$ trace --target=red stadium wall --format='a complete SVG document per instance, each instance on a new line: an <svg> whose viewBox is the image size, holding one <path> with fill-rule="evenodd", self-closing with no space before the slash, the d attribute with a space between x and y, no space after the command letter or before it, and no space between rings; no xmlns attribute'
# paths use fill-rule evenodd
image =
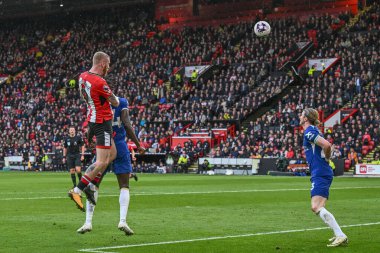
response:
<svg viewBox="0 0 380 253"><path fill-rule="evenodd" d="M273 19L284 18L290 16L296 16L300 18L311 14L318 15L323 15L327 13L336 14L348 11L354 14L358 13L358 0L350 0L325 2L317 1L318 2L299 0L286 0L283 5L273 8L273 4L272 0L260 1L238 2L229 2L211 5L199 5L199 16L192 16L193 5L191 0L158 0L156 6L156 13L155 15L157 20L164 18L168 23L164 24L160 26L161 30L172 28L177 28L186 24L186 26L194 26L227 24L248 21L264 15L268 19Z"/></svg>
<svg viewBox="0 0 380 253"><path fill-rule="evenodd" d="M158 20L162 17L166 19L172 18L187 17L192 16L192 0L157 0L155 14L156 19Z"/></svg>

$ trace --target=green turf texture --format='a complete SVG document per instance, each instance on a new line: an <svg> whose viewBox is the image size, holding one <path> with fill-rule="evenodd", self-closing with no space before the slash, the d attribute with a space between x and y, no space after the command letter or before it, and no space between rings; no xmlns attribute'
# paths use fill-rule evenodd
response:
<svg viewBox="0 0 380 253"><path fill-rule="evenodd" d="M169 175L140 175L138 182L131 181L131 200L128 215L128 223L135 232L133 237L126 237L117 227L119 216L118 186L115 176L111 174L106 176L101 189L93 221L93 232L82 235L75 232L84 222L85 214L79 211L67 196L67 192L71 186L70 175L65 173L0 172L0 252L79 252L78 250L96 248L217 237L323 227L327 226L310 211L309 178L305 177L237 176ZM227 252L360 252L371 253L380 252L380 224L375 225L343 228L350 241L347 247L327 248L328 239L333 235L331 230L323 230L241 237L170 244L98 250L100 252L132 253L137 252ZM380 222L380 178L335 178L330 193L327 209L333 213L340 225L350 225Z"/></svg>

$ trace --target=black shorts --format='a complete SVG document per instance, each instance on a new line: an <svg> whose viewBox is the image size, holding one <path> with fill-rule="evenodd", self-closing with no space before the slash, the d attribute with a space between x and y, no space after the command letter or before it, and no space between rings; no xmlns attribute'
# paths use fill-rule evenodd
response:
<svg viewBox="0 0 380 253"><path fill-rule="evenodd" d="M81 167L81 154L76 154L72 155L68 154L67 157L67 168L70 169L77 167Z"/></svg>
<svg viewBox="0 0 380 253"><path fill-rule="evenodd" d="M89 127L88 132L88 140L92 140L92 139L95 135L96 139L96 148L103 149L110 149L111 147L112 131L113 133L112 126L112 120L107 120L109 121L105 121L102 123L92 123L90 122L88 126Z"/></svg>

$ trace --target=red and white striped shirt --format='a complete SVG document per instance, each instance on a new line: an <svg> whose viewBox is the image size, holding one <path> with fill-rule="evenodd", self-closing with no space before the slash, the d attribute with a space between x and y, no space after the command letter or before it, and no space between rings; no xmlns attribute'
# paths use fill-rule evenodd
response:
<svg viewBox="0 0 380 253"><path fill-rule="evenodd" d="M113 119L113 112L110 104L107 99L113 94L105 79L98 75L87 71L81 74L79 78L79 89L88 106L87 115L87 121L94 123L102 123L105 121Z"/></svg>

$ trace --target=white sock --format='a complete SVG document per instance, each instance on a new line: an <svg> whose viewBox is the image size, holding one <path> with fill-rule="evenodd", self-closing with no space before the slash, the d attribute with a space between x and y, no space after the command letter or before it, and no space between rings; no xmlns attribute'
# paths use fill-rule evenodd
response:
<svg viewBox="0 0 380 253"><path fill-rule="evenodd" d="M78 194L81 194L82 193L82 189L81 191L78 187L75 187L73 191Z"/></svg>
<svg viewBox="0 0 380 253"><path fill-rule="evenodd" d="M88 224L92 224L92 220L95 207L95 206L91 204L87 199L86 201L86 219L85 223ZM91 190L95 191L94 194L95 199L97 202L98 196L98 191L97 187L92 184L90 184Z"/></svg>
<svg viewBox="0 0 380 253"><path fill-rule="evenodd" d="M120 191L119 204L120 202L120 222L126 222L126 219L129 205L130 197L129 189L127 188L121 188Z"/></svg>
<svg viewBox="0 0 380 253"><path fill-rule="evenodd" d="M333 215L323 207L319 210L319 215L324 222L334 231L335 236L345 236L340 227L336 221Z"/></svg>

